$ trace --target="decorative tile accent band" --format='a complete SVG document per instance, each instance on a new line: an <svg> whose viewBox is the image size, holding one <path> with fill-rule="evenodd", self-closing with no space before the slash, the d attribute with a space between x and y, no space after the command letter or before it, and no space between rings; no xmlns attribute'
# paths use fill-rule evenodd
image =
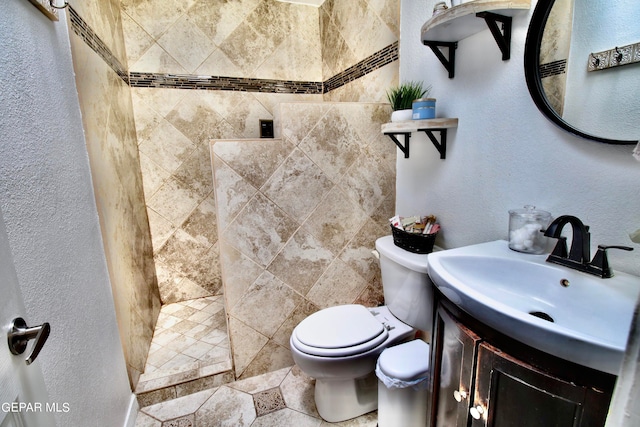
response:
<svg viewBox="0 0 640 427"><path fill-rule="evenodd" d="M70 5L68 8L70 15L71 26L74 32L95 52L104 60L106 64L110 66L116 74L128 84L128 72L120 62L113 54L109 48L80 16Z"/></svg>
<svg viewBox="0 0 640 427"><path fill-rule="evenodd" d="M567 59L560 60L551 62L545 64L541 64L539 67L540 73L540 77L543 78L566 73L566 69Z"/></svg>
<svg viewBox="0 0 640 427"><path fill-rule="evenodd" d="M398 42L397 41L374 54L330 78L323 83L323 94L336 89L361 77L386 65L395 61L399 58Z"/></svg>
<svg viewBox="0 0 640 427"><path fill-rule="evenodd" d="M245 78L237 77L206 76L169 74L134 72L130 72L129 82L132 87L167 88L212 90L240 91L278 93L311 94L322 94L323 82L314 82L279 80Z"/></svg>
<svg viewBox="0 0 640 427"><path fill-rule="evenodd" d="M397 41L323 82L279 80L235 77L186 75L137 72L128 72L107 46L71 6L69 7L71 26L74 32L93 50L128 84L133 87L165 88L236 91L300 94L322 94L338 88L399 59Z"/></svg>

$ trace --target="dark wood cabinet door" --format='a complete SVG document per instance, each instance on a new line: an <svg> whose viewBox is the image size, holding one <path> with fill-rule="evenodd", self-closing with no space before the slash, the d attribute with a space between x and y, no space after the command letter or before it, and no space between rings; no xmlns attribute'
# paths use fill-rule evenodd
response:
<svg viewBox="0 0 640 427"><path fill-rule="evenodd" d="M438 427L467 427L475 367L474 362L477 345L480 339L476 334L454 319L452 315L442 307L439 307L436 314L436 331L434 335L436 339L436 349L433 363L436 373L433 402L433 414L435 419L431 425Z"/></svg>
<svg viewBox="0 0 640 427"><path fill-rule="evenodd" d="M483 342L478 347L477 358L476 379L471 417L471 427L575 427L582 426L589 389L549 375L517 359L513 358L487 343Z"/></svg>
<svg viewBox="0 0 640 427"><path fill-rule="evenodd" d="M519 343L474 320L442 297L438 302L434 318L431 363L432 385L432 397L429 404L430 418L430 427L604 427L616 380L615 376L577 365ZM471 330L466 325L473 325Z"/></svg>

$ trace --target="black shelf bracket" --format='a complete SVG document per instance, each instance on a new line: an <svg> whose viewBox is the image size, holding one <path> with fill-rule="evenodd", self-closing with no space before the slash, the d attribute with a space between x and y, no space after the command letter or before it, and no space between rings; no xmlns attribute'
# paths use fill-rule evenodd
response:
<svg viewBox="0 0 640 427"><path fill-rule="evenodd" d="M489 12L481 12L476 14L477 17L484 18L496 42L502 53L502 61L510 59L511 30L512 26L512 18L508 16L505 16ZM498 23L502 23L502 30L499 28Z"/></svg>
<svg viewBox="0 0 640 427"><path fill-rule="evenodd" d="M397 132L395 133L385 133L385 135L389 136L392 140L404 154L404 158L409 158L409 144L411 133L409 132ZM404 146L396 137L396 135L404 135Z"/></svg>
<svg viewBox="0 0 640 427"><path fill-rule="evenodd" d="M457 48L457 42L445 42L424 40L423 44L429 47L434 53L448 72L450 79L454 78L455 70L455 51ZM447 51L448 57L445 57L441 49L442 48L447 48L448 52Z"/></svg>
<svg viewBox="0 0 640 427"><path fill-rule="evenodd" d="M475 16L484 19L502 53L502 61L510 60L510 53L512 22L511 16L506 16L490 12L478 12ZM449 79L454 78L455 72L455 51L457 48L457 42L448 42L429 40L423 40L423 44L430 48L448 72ZM446 57L441 48L446 48L447 52ZM500 29L498 23L502 24Z"/></svg>
<svg viewBox="0 0 640 427"><path fill-rule="evenodd" d="M425 132L428 137L440 154L440 159L446 159L446 150L447 128L435 128L431 129L418 129L416 130ZM383 133L388 136L398 147L404 154L404 158L410 158L409 144L411 135L411 132L388 132L390 133ZM396 137L401 135L404 136L404 144ZM440 137L439 141L434 134L434 132L438 132Z"/></svg>
<svg viewBox="0 0 640 427"><path fill-rule="evenodd" d="M434 128L432 129L418 129L418 131L424 131L440 154L440 159L446 159L446 146L447 128ZM438 132L440 135L440 141L434 136L434 132Z"/></svg>

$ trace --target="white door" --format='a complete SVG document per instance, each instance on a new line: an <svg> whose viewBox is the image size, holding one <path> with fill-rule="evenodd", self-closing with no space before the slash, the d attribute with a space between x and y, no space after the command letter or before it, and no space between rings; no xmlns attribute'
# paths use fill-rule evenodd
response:
<svg viewBox="0 0 640 427"><path fill-rule="evenodd" d="M40 364L38 360L27 366L25 359L34 344L31 340L24 354L18 355L12 354L9 348L7 335L10 329L11 322L17 317L22 317L28 322L41 324L46 319L37 319L37 313L25 313L24 306L8 241L4 220L0 211L0 374L0 427L54 427L55 423L51 409L52 404L48 399Z"/></svg>

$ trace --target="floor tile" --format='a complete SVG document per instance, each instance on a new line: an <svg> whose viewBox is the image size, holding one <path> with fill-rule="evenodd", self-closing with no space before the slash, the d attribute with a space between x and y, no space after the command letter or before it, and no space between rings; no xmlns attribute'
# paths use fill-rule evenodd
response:
<svg viewBox="0 0 640 427"><path fill-rule="evenodd" d="M287 408L279 410L257 418L251 425L251 427L281 427L285 426L298 427L318 427L322 423L322 419L315 418Z"/></svg>
<svg viewBox="0 0 640 427"><path fill-rule="evenodd" d="M326 422L318 415L313 399L314 380L302 372L298 367L294 366L199 392L188 396L141 408L139 412L136 427L163 427L172 426L207 427L211 426L258 427L325 427L333 426L348 427L377 427L377 411L353 419L337 423Z"/></svg>
<svg viewBox="0 0 640 427"><path fill-rule="evenodd" d="M144 372L136 388L136 393L146 393L163 388L176 386L186 381L192 381L233 370L229 350L228 335L225 322L215 322L213 316L223 308L223 300L217 296L201 298L163 305L158 320Z"/></svg>
<svg viewBox="0 0 640 427"><path fill-rule="evenodd" d="M144 409L144 413L158 420L163 421L174 419L183 416L193 414L213 395L216 390L212 389L196 393L183 397L178 398L165 402L149 406Z"/></svg>
<svg viewBox="0 0 640 427"><path fill-rule="evenodd" d="M146 368L136 388L141 404L148 405L141 408L137 417L135 427L203 427L227 425L237 427L324 427L329 426L352 427L375 427L377 423L377 412L366 414L355 419L337 423L329 423L321 419L315 407L314 397L314 381L296 366L285 368L258 376L225 384L233 380L232 367L226 324L221 327L211 324L223 307L223 299L217 296L164 305L162 309L151 346ZM182 397L174 397L192 393Z"/></svg>
<svg viewBox="0 0 640 427"><path fill-rule="evenodd" d="M286 408L283 396L279 388L275 387L276 388L269 389L253 395L254 405L258 416L260 416Z"/></svg>
<svg viewBox="0 0 640 427"><path fill-rule="evenodd" d="M184 354L198 360L214 348L214 346L201 341L198 341L193 344L189 346L181 352Z"/></svg>

